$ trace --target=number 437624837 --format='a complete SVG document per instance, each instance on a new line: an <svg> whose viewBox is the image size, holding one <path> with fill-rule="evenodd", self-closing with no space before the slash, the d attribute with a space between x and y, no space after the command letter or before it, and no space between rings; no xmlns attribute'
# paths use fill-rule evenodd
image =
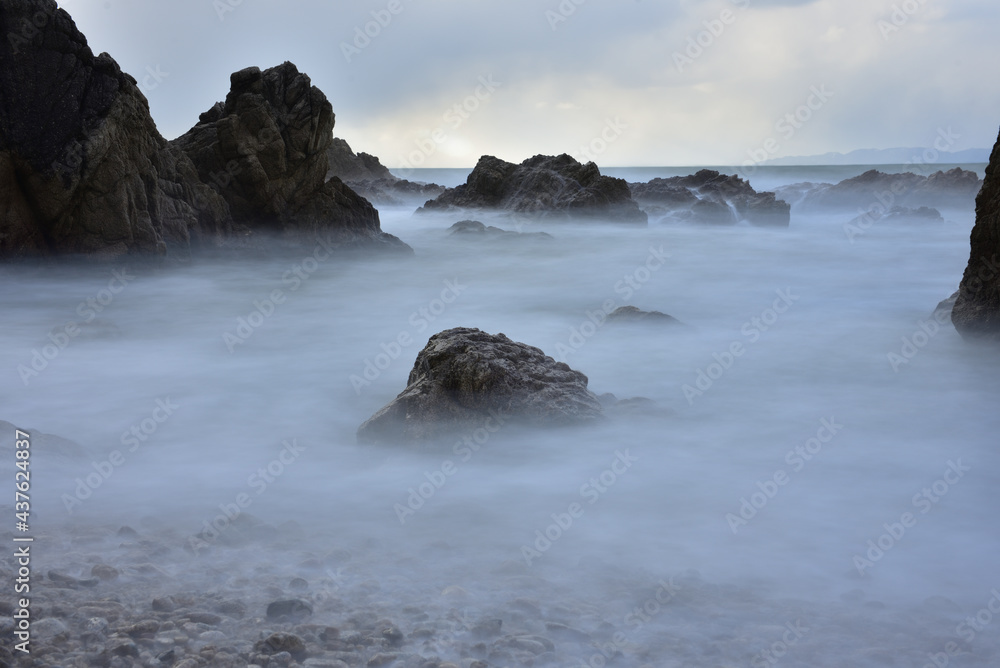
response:
<svg viewBox="0 0 1000 668"><path fill-rule="evenodd" d="M21 522L27 523L30 510L30 501L27 493L30 488L30 474L28 470L30 457L30 434L16 429L16 466L19 470L15 474L16 493L15 502L16 518Z"/></svg>

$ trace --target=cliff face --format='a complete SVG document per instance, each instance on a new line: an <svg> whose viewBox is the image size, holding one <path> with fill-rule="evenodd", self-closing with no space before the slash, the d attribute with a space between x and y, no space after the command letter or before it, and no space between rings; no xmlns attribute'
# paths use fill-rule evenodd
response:
<svg viewBox="0 0 1000 668"><path fill-rule="evenodd" d="M0 5L0 33L9 37L0 43L0 257L34 254L75 253L114 256L132 252L162 252L170 242L188 243L192 234L229 232L232 223L225 202L201 182L190 180L194 168L186 158L167 149L150 116L146 100L132 79L106 53L96 57L68 14L50 0L1 0Z"/></svg>
<svg viewBox="0 0 1000 668"><path fill-rule="evenodd" d="M1000 136L994 147L983 184L976 200L976 222L971 234L971 248L970 259L962 280L952 314L952 320L957 330L966 338L986 338L1000 343Z"/></svg>
<svg viewBox="0 0 1000 668"><path fill-rule="evenodd" d="M23 256L79 254L103 259L138 253L163 253L173 248L183 253L200 244L217 245L255 230L322 233L331 243L408 250L397 238L381 233L377 210L337 179L325 183L334 118L329 100L289 63L264 71L252 67L234 74L227 102L215 105L188 134L168 144L158 132L149 112L148 103L133 79L107 54L95 56L70 17L51 0L0 0L0 87L0 259Z"/></svg>

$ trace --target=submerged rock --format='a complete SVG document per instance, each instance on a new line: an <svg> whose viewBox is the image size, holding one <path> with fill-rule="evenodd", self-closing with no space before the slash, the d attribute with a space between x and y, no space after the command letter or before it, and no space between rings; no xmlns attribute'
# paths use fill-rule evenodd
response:
<svg viewBox="0 0 1000 668"><path fill-rule="evenodd" d="M1000 136L991 155L982 188L976 200L976 221L970 237L970 258L962 279L952 313L952 321L958 331L967 339L983 338L1000 343Z"/></svg>
<svg viewBox="0 0 1000 668"><path fill-rule="evenodd" d="M910 208L895 206L887 211L875 209L854 218L846 225L858 227L863 230L875 222L905 222L928 223L944 223L944 218L937 209L929 207Z"/></svg>
<svg viewBox="0 0 1000 668"><path fill-rule="evenodd" d="M450 236L459 236L478 239L514 239L529 238L547 240L555 239L552 235L542 232L525 233L505 230L494 226L488 226L479 221L471 220L464 220L456 223L449 228Z"/></svg>
<svg viewBox="0 0 1000 668"><path fill-rule="evenodd" d="M590 423L603 417L602 407L596 396L587 389L588 380L585 375L545 355L540 349L511 340L503 334L493 335L471 328L453 328L434 335L418 355L406 388L395 399L359 427L358 440L363 443L427 441L494 423L498 428L508 421L540 426Z"/></svg>
<svg viewBox="0 0 1000 668"><path fill-rule="evenodd" d="M634 306L623 306L616 309L609 314L607 318L609 322L619 321L620 322L644 322L673 325L684 324L672 316L658 311L644 311Z"/></svg>
<svg viewBox="0 0 1000 668"><path fill-rule="evenodd" d="M482 156L465 184L447 190L437 198L427 202L418 212L451 211L458 209L497 210L539 218L596 218L616 222L646 224L648 218L633 199L625 180L601 175L597 165L591 162L584 165L565 153L559 156L536 155L518 165L490 156Z"/></svg>

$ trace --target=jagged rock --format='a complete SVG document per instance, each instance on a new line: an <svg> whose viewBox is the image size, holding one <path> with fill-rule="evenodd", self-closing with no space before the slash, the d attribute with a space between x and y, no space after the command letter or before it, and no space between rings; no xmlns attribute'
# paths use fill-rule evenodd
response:
<svg viewBox="0 0 1000 668"><path fill-rule="evenodd" d="M959 292L952 311L952 322L963 337L968 339L983 338L1000 343L1000 137L998 137L990 158L982 188L976 200L976 221L970 237L970 258L959 288Z"/></svg>
<svg viewBox="0 0 1000 668"><path fill-rule="evenodd" d="M288 63L263 73L253 67L233 74L233 89L226 101L206 112L192 131L169 143L159 134L136 82L107 53L95 57L70 17L51 0L0 0L0 117L0 258L76 253L100 259L140 253L187 253L191 248L244 244L250 228L322 231L327 244L410 250L400 240L381 232L376 210L336 178L325 183L334 118L329 101Z"/></svg>
<svg viewBox="0 0 1000 668"><path fill-rule="evenodd" d="M735 175L726 175L714 170L703 169L689 176L651 179L648 183L629 183L634 198L650 212L660 214L668 213L672 219L711 224L734 224L740 220L746 220L752 224L763 226L788 226L790 219L790 206L770 192L758 192L745 180Z"/></svg>
<svg viewBox="0 0 1000 668"><path fill-rule="evenodd" d="M618 222L645 224L648 218L633 199L625 180L601 175L597 165L592 162L582 164L567 154L557 156L536 155L517 166L492 156L482 156L465 184L447 190L437 198L427 202L418 212L451 211L458 209L476 209L497 210L539 218L597 218Z"/></svg>
<svg viewBox="0 0 1000 668"><path fill-rule="evenodd" d="M163 252L170 246L233 233L233 226L226 203L196 177L192 163L183 155L169 148L150 117L147 101L132 78L107 54L94 55L68 13L51 0L1 0L0 5L0 133L0 258L36 255L79 254L110 258L130 253Z"/></svg>
<svg viewBox="0 0 1000 668"><path fill-rule="evenodd" d="M613 310L607 317L607 321L612 322L616 321L623 322L646 322L664 324L683 324L673 316L657 311L644 311L634 306L623 306Z"/></svg>
<svg viewBox="0 0 1000 668"><path fill-rule="evenodd" d="M895 206L912 207L970 207L983 183L975 173L957 167L947 171L938 171L928 176L919 175L912 172L889 174L872 169L856 177L844 180L834 185L826 184L814 184L811 188L804 184L793 184L777 189L778 196L784 197L787 192L797 208L806 211L832 210L889 209Z"/></svg>
<svg viewBox="0 0 1000 668"><path fill-rule="evenodd" d="M81 459L87 456L87 450L77 443L59 436L43 433L23 425L17 426L6 421L0 420L0 450L9 454L12 458L15 450L15 434L18 429L29 434L29 438L33 454L32 457L39 456L46 458L52 456L70 459Z"/></svg>
<svg viewBox="0 0 1000 668"><path fill-rule="evenodd" d="M456 223L449 228L450 236L459 236L478 239L514 239L529 238L545 240L555 239L550 234L543 232L526 233L504 230L494 226L488 226L479 221L471 220L464 220Z"/></svg>
<svg viewBox="0 0 1000 668"><path fill-rule="evenodd" d="M224 103L218 103L202 115L198 124L171 143L190 157L202 180L209 183L227 201L235 218L259 229L321 233L335 243L347 245L379 245L408 251L408 247L396 238L381 231L377 210L336 177L326 180L329 163L328 155L335 120L331 104L322 92L290 62L265 70L252 66L231 75L231 89Z"/></svg>
<svg viewBox="0 0 1000 668"><path fill-rule="evenodd" d="M355 154L346 141L340 138L334 138L327 150L328 164L327 178L337 177L345 182L389 180L397 180L386 167L382 165L377 157L363 152Z"/></svg>
<svg viewBox="0 0 1000 668"><path fill-rule="evenodd" d="M471 328L453 328L433 335L418 355L405 390L358 428L358 441L364 443L419 442L445 437L461 431L481 428L491 420L498 426L507 420L536 426L576 424L592 422L603 417L602 408L596 396L587 389L588 380L585 375L545 355L540 349L510 340L503 334L493 335Z"/></svg>

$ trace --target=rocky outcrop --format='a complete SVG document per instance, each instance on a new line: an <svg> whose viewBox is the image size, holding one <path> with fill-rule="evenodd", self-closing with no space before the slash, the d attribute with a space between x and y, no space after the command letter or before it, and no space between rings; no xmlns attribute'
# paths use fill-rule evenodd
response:
<svg viewBox="0 0 1000 668"><path fill-rule="evenodd" d="M334 138L327 150L328 166L327 178L338 177L344 182L365 181L376 181L382 179L396 180L395 178L377 157L363 152L355 154L347 142L340 138Z"/></svg>
<svg viewBox="0 0 1000 668"><path fill-rule="evenodd" d="M582 164L564 153L558 157L537 155L517 165L491 156L482 156L464 184L446 191L436 199L428 201L418 212L447 212L465 209L480 210L495 210L537 218L554 219L586 218L645 225L647 217L633 200L627 184L624 180L601 175L597 165L592 162Z"/></svg>
<svg viewBox="0 0 1000 668"><path fill-rule="evenodd" d="M113 257L131 253L161 253L171 244L187 245L194 239L232 234L234 227L226 202L197 178L193 164L182 154L169 148L150 117L147 101L132 78L106 53L96 57L68 14L51 0L1 0L0 7L0 129L0 258L34 255L79 254Z"/></svg>
<svg viewBox="0 0 1000 668"><path fill-rule="evenodd" d="M970 237L971 252L969 262L963 276L952 312L952 321L959 332L967 339L987 339L1000 344L1000 136L991 155L982 188L976 200L976 221Z"/></svg>
<svg viewBox="0 0 1000 668"><path fill-rule="evenodd" d="M472 328L455 328L433 335L419 355L409 376L407 388L359 428L357 436L360 443L396 443L429 441L488 426L492 429L508 421L538 426L584 424L603 418L602 407L596 396L587 389L588 380L585 375L545 355L540 349L510 340L504 334L492 335Z"/></svg>
<svg viewBox="0 0 1000 668"><path fill-rule="evenodd" d="M0 0L0 125L0 258L73 254L102 258L166 252L186 254L193 247L243 244L254 230L323 231L325 244L409 250L399 239L381 233L376 210L337 179L324 184L334 117L329 101L291 63L263 72L254 67L234 74L231 96L204 115L194 130L168 144L158 132L137 83L106 54L94 55L69 15L50 0Z"/></svg>
<svg viewBox="0 0 1000 668"><path fill-rule="evenodd" d="M921 207L960 208L970 207L983 184L975 173L957 167L947 171L938 171L928 176L924 176L910 172L891 174L872 169L856 177L844 180L836 184L793 184L776 189L778 197L787 198L798 210L809 212L829 210L890 209L895 206L915 208Z"/></svg>
<svg viewBox="0 0 1000 668"><path fill-rule="evenodd" d="M746 181L735 175L724 175L717 171L705 169L691 175L680 177L656 178L644 183L630 183L629 187L633 196L648 213L659 216L664 221L684 221L715 225L729 225L745 220L754 225L765 226L788 226L790 221L790 206L770 192L758 192Z"/></svg>
<svg viewBox="0 0 1000 668"><path fill-rule="evenodd" d="M418 205L430 198L437 197L445 191L445 187L435 184L415 182L395 177L375 156L362 152L355 154L344 139L335 138L327 152L329 162L328 179L335 177L339 178L358 194L374 204L393 206Z"/></svg>
<svg viewBox="0 0 1000 668"><path fill-rule="evenodd" d="M171 144L189 156L201 179L210 184L227 201L234 217L256 229L289 232L321 233L335 242L350 246L381 244L389 247L408 248L397 239L381 232L378 213L369 202L355 193L337 177L327 180L330 147L335 119L330 101L290 62L265 70L253 66L232 74L229 96L201 115L198 124Z"/></svg>

